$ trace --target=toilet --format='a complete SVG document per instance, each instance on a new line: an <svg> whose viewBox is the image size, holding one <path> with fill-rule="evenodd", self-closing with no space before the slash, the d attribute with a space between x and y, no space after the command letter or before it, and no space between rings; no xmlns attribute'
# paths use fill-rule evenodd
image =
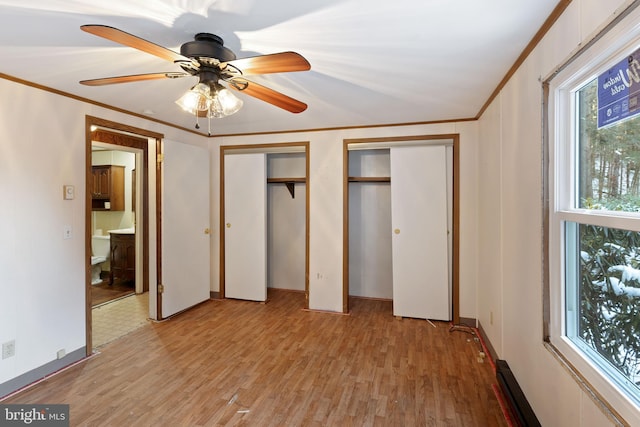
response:
<svg viewBox="0 0 640 427"><path fill-rule="evenodd" d="M102 280L100 276L102 269L102 265L109 258L110 248L110 236L94 235L91 243L92 247L91 266L91 281L92 285L100 284Z"/></svg>

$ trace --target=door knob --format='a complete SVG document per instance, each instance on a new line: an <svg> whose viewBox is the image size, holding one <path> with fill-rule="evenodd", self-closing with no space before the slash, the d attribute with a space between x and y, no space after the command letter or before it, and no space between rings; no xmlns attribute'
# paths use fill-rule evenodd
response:
<svg viewBox="0 0 640 427"><path fill-rule="evenodd" d="M400 234L400 229L396 228L395 230L394 228L394 233L396 234Z"/></svg>
<svg viewBox="0 0 640 427"><path fill-rule="evenodd" d="M205 234L207 235L210 234L210 230L209 228L205 228L204 233Z"/></svg>
<svg viewBox="0 0 640 427"><path fill-rule="evenodd" d="M231 224L230 223L226 223L226 227L229 228L231 228Z"/></svg>

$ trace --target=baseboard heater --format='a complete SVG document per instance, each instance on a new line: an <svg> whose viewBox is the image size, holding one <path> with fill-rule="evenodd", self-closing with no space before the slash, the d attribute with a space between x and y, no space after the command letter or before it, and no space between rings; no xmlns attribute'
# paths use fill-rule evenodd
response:
<svg viewBox="0 0 640 427"><path fill-rule="evenodd" d="M506 400L510 410L518 426L525 427L533 427L541 425L517 382L515 377L505 360L496 360L496 377L500 388Z"/></svg>

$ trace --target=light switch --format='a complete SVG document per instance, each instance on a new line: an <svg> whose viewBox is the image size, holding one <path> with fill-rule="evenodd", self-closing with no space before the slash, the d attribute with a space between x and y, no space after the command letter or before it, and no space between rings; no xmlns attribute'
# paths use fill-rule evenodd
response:
<svg viewBox="0 0 640 427"><path fill-rule="evenodd" d="M70 225L65 225L63 228L63 239L71 239L72 237L72 226Z"/></svg>
<svg viewBox="0 0 640 427"><path fill-rule="evenodd" d="M64 185L63 188L63 194L64 200L73 200L75 195L75 190L73 185Z"/></svg>

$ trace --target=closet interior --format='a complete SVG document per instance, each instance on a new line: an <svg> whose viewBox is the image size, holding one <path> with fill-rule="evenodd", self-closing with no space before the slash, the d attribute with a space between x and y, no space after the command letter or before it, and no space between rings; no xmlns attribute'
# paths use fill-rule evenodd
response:
<svg viewBox="0 0 640 427"><path fill-rule="evenodd" d="M348 296L393 300L394 316L444 320L452 320L453 142L448 140L440 141L429 140L400 143L349 144L347 148L348 180Z"/></svg>
<svg viewBox="0 0 640 427"><path fill-rule="evenodd" d="M307 176L308 162L306 146L277 145L272 147L223 149L223 198L223 254L224 270L223 275L224 297L257 301L266 301L268 288L303 292L307 295L308 259L308 209Z"/></svg>

